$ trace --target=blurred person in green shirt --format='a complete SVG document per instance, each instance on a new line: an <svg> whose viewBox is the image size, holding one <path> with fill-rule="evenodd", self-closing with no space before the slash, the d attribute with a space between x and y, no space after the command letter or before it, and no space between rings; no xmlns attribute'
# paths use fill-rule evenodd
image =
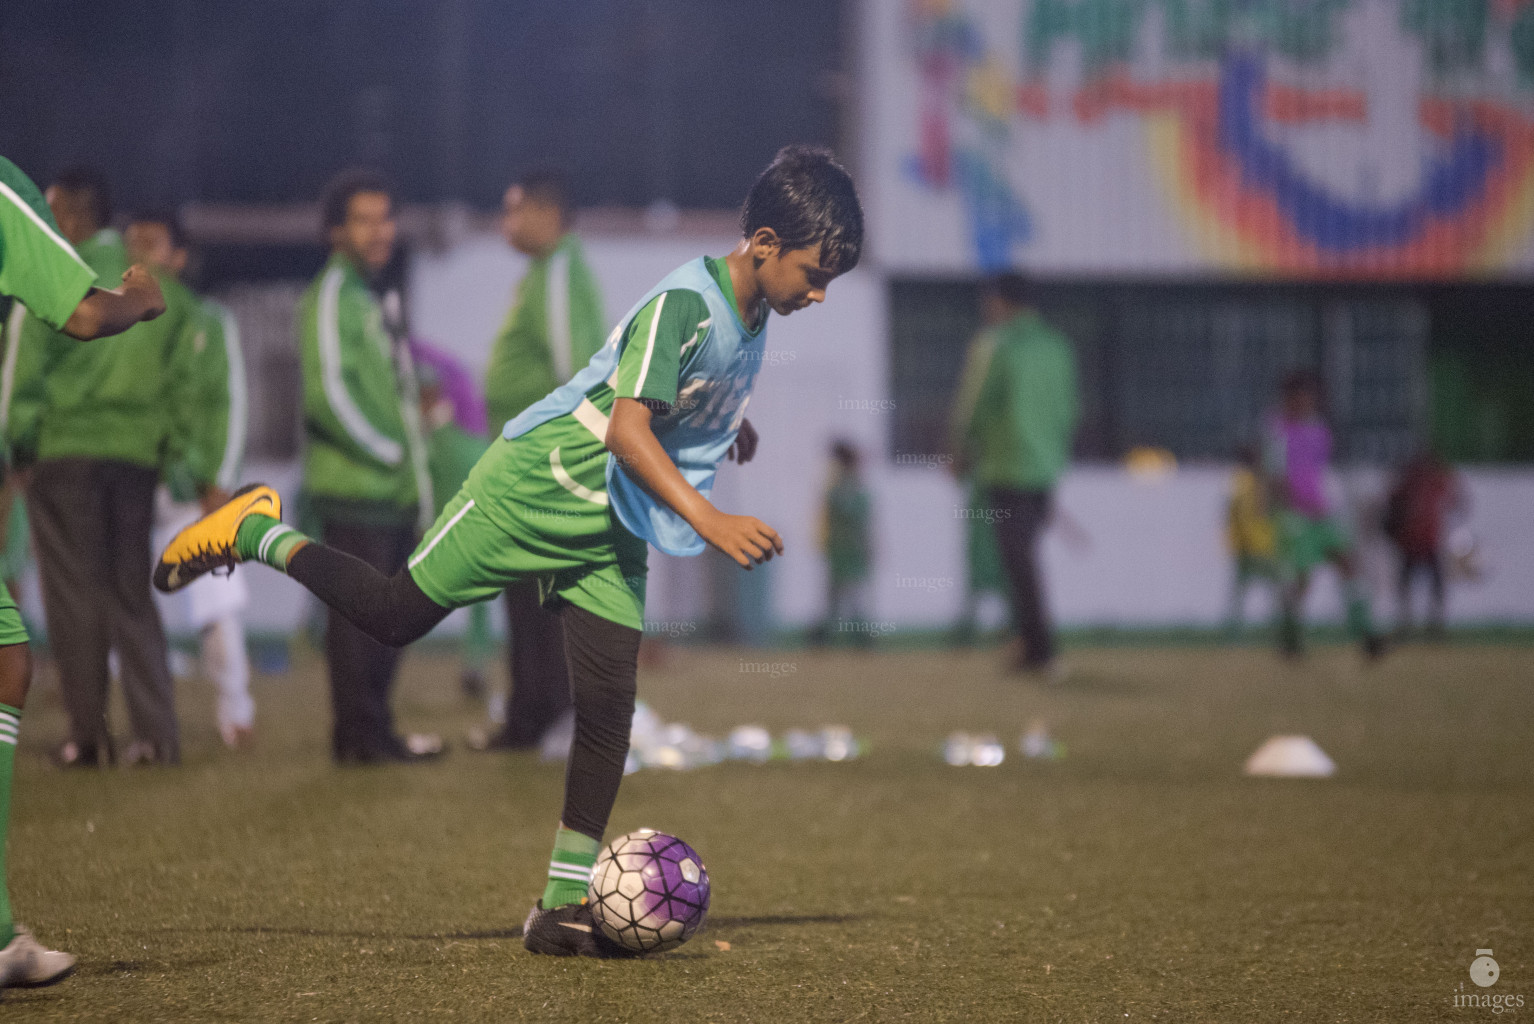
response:
<svg viewBox="0 0 1534 1024"><path fill-rule="evenodd" d="M189 456L195 425L194 338L203 314L196 297L166 274L154 272L167 312L152 322L134 325L109 344L83 345L32 313L24 316L14 334L5 419L13 466L29 471L28 510L40 567L50 645L56 656L71 734L55 755L61 766L99 766L113 758L107 718L110 653L115 649L134 740L124 753L126 763L178 763L179 733L163 627L147 581L155 490L163 470ZM76 168L57 174L46 195L62 232L100 281L118 281L129 266L121 235L111 228L110 190L98 171ZM212 478L199 470L196 485L209 486Z"/></svg>
<svg viewBox="0 0 1534 1024"><path fill-rule="evenodd" d="M417 339L410 342L419 377L422 426L426 441L436 516L458 493L474 466L489 447L480 423L470 430L470 415L458 405L477 401L477 396L460 393L471 386L468 373L451 356ZM486 671L496 644L490 626L490 606L487 601L468 605L468 620L461 644L460 683L466 695L478 700L486 694ZM448 366L460 388L455 390L441 377Z"/></svg>
<svg viewBox="0 0 1534 1024"><path fill-rule="evenodd" d="M245 369L238 326L231 311L211 299L198 297L200 318L193 339L191 375L195 383L192 442L180 461L168 467L161 502L161 529L176 530L225 502L237 486L245 452L248 410ZM245 580L232 574L211 574L189 586L178 598L186 621L198 634L201 671L217 689L216 718L222 740L230 748L246 747L253 739L255 707L250 691L250 666L241 614L249 599ZM180 283L191 257L179 218L170 210L136 214L123 233L130 256L162 276Z"/></svg>
<svg viewBox="0 0 1534 1024"><path fill-rule="evenodd" d="M983 317L991 327L995 345L966 422L960 425L958 467L962 475L970 475L983 496L985 516L992 521L1009 582L1014 616L1023 650L1015 668L1057 679L1056 647L1044 592L1039 553L1041 533L1051 517L1053 491L1066 466L1079 413L1075 354L1068 340L1043 321L1032 305L1030 282L1019 273L1007 272L988 279L982 290Z"/></svg>
<svg viewBox="0 0 1534 1024"><path fill-rule="evenodd" d="M826 565L828 586L826 620L819 630L818 640L829 643L833 633L850 634L855 643L866 644L873 640L872 625L868 620L867 588L872 562L872 542L871 533L872 499L859 471L860 453L850 441L838 440L832 446L833 475L822 502L820 538Z"/></svg>
<svg viewBox="0 0 1534 1024"><path fill-rule="evenodd" d="M504 194L502 230L509 245L532 259L503 326L493 345L485 388L492 432L496 430L563 384L587 364L606 339L601 300L579 240L571 229L571 207L567 181L559 172L543 171L526 174ZM482 742L471 736L472 745L508 749L534 746L553 723L572 709L560 616L542 607L536 582L528 581L506 589L510 689L503 726Z"/></svg>
<svg viewBox="0 0 1534 1024"><path fill-rule="evenodd" d="M953 643L966 646L975 640L978 632L977 619L981 597L987 593L1006 594L1008 584L991 517L987 511L985 495L972 478L958 471L961 459L954 462L955 474L966 487L966 499L955 511L965 522L966 579L961 610L953 629ZM987 377L996 343L995 333L985 326L972 340L967 350L950 416L950 451L962 453L966 446L965 434L969 427L981 387Z"/></svg>

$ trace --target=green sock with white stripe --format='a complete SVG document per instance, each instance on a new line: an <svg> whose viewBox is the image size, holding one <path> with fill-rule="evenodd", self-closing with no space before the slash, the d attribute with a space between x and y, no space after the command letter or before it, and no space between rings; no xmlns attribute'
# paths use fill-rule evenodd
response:
<svg viewBox="0 0 1534 1024"><path fill-rule="evenodd" d="M0 704L0 947L8 945L14 936L15 932L10 906L6 865L6 853L13 768L21 710L5 704Z"/></svg>
<svg viewBox="0 0 1534 1024"><path fill-rule="evenodd" d="M286 572L288 559L294 550L310 540L304 534L274 518L258 514L252 514L245 517L237 531L235 547L242 561L260 561L282 572Z"/></svg>
<svg viewBox="0 0 1534 1024"><path fill-rule="evenodd" d="M601 847L601 841L562 827L557 832L549 868L547 884L542 897L542 906L547 909L577 902L586 897L594 865Z"/></svg>

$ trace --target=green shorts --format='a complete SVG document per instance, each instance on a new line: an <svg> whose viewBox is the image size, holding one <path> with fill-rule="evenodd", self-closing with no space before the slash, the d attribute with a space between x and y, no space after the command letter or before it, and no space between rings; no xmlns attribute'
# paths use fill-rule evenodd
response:
<svg viewBox="0 0 1534 1024"><path fill-rule="evenodd" d="M5 586L0 585L0 647L27 643L29 639L18 607Z"/></svg>
<svg viewBox="0 0 1534 1024"><path fill-rule="evenodd" d="M1280 510L1276 515L1280 556L1285 568L1297 572L1305 571L1351 549L1351 538L1341 523L1330 517L1315 519L1291 510Z"/></svg>
<svg viewBox="0 0 1534 1024"><path fill-rule="evenodd" d="M590 458L587 465L565 468L555 452L518 441L497 440L438 518L406 564L415 582L428 597L443 607L457 608L493 598L511 584L536 579L545 605L567 602L620 625L643 630L648 546L622 526L606 502L605 462Z"/></svg>
<svg viewBox="0 0 1534 1024"><path fill-rule="evenodd" d="M1258 579L1272 581L1277 581L1281 575L1280 567L1276 559L1269 555L1243 553L1235 556L1235 569L1237 581L1241 581Z"/></svg>

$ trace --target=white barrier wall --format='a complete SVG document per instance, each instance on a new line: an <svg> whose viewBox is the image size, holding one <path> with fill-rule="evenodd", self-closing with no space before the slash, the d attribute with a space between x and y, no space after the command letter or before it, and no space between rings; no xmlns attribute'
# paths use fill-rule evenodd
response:
<svg viewBox="0 0 1534 1024"><path fill-rule="evenodd" d="M901 627L935 627L951 622L959 610L964 578L961 490L942 469L888 465L887 436L894 405L888 397L884 281L866 267L831 285L828 304L771 322L768 352L748 414L763 436L756 463L722 468L714 498L724 510L757 515L782 533L788 554L747 579L711 553L695 560L652 555L648 618L662 627L698 621L720 607L719 588L744 584L767 609L768 628L809 624L823 614L824 572L816 547L818 510L827 475L829 441L843 436L861 445L875 502L876 565L871 597L873 616ZM1140 482L1114 467L1077 467L1062 481L1058 504L1079 528L1078 540L1056 527L1046 535L1045 553L1053 610L1062 625L1213 625L1224 613L1229 582L1222 528L1227 469L1186 468L1157 483ZM418 260L411 290L417 333L456 353L473 369L482 370L524 262L494 236L473 237L446 254ZM1449 608L1455 622L1534 622L1534 469L1467 471L1473 506L1470 526L1480 539L1486 579L1454 589ZM662 274L697 254L727 252L731 238L641 237L591 239L586 246L612 322ZM250 625L257 630L289 630L302 624L313 605L303 589L275 573L252 568ZM1380 490L1379 474L1360 473L1335 482L1339 500L1366 517ZM1369 549L1369 573L1387 619L1393 613L1387 553ZM297 467L255 464L248 473L296 494ZM1336 615L1339 601L1328 573L1321 573L1311 604L1316 616Z"/></svg>
<svg viewBox="0 0 1534 1024"><path fill-rule="evenodd" d="M1157 482L1138 481L1120 468L1077 467L1064 478L1058 492L1058 507L1075 527L1056 525L1045 534L1045 559L1052 610L1064 625L1212 625L1223 620L1229 594L1230 572L1223 527L1228 468L1187 468ZM948 477L936 471L887 468L874 475L880 560L875 576L875 615L904 627L950 623L958 612L964 582L962 492ZM1466 525L1478 541L1484 578L1452 587L1449 602L1450 620L1462 623L1534 623L1534 471L1489 469L1464 472L1472 508ZM1358 472L1333 482L1339 505L1359 535L1366 573L1382 622L1394 620L1394 558L1381 538L1364 528L1377 521L1383 482L1379 473ZM805 621L819 614L818 586L775 590L775 606L785 621ZM1309 608L1316 617L1339 617L1341 607L1332 573L1318 570ZM1249 619L1268 608L1256 596L1248 607Z"/></svg>
<svg viewBox="0 0 1534 1024"><path fill-rule="evenodd" d="M1062 625L1212 625L1221 621L1228 597L1229 567L1223 544L1223 512L1228 471L1214 468L1189 469L1156 483L1140 482L1114 467L1081 467L1068 474L1059 491L1059 506L1077 529L1051 528L1046 535L1045 557L1052 608ZM939 471L875 468L869 479L875 494L878 559L873 580L872 615L901 628L946 626L957 615L964 582L962 492ZM1453 622L1534 624L1534 537L1529 510L1534 507L1534 471L1489 469L1464 473L1473 504L1468 526L1478 540L1484 578L1452 587L1448 611ZM746 487L746 473L733 474L726 507L748 510L774 524L784 535L789 555L766 568L772 616L777 626L804 626L823 614L824 571L813 545L821 473L818 465L796 466L764 454L759 478ZM656 623L681 623L707 617L710 609L708 555L688 561L652 554L652 588L647 618ZM283 631L299 628L313 608L312 599L290 579L260 568L243 569L253 595L248 621L253 629ZM1364 545L1370 583L1382 622L1395 618L1393 563L1377 539ZM1318 571L1310 608L1316 618L1338 617L1341 608L1330 572ZM1360 473L1352 485L1355 509L1377 509L1378 476ZM296 483L295 467L259 466L252 469L278 484ZM1252 597L1249 619L1266 612L1266 598Z"/></svg>

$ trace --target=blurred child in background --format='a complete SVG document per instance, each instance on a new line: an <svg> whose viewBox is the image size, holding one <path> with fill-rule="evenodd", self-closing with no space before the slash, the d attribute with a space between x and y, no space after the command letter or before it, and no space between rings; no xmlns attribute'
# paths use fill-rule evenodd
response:
<svg viewBox="0 0 1534 1024"><path fill-rule="evenodd" d="M420 340L411 339L411 353L416 366L420 390L421 418L437 515L460 490L470 471L487 449L485 403L479 396L470 375L452 356ZM481 602L468 606L469 621L462 639L460 681L465 694L475 700L484 699L488 691L486 672L496 645L490 626L490 602Z"/></svg>
<svg viewBox="0 0 1534 1024"><path fill-rule="evenodd" d="M1322 415L1321 379L1314 371L1303 370L1290 373L1283 383L1280 409L1268 426L1268 445L1265 462L1275 508L1280 562L1284 580L1280 633L1281 652L1292 657L1303 652L1301 614L1312 568L1323 563L1332 563L1342 578L1349 630L1372 660L1384 654L1383 640L1373 627L1368 597L1360 579L1354 546L1343 524L1332 514L1325 492L1325 476L1332 455L1333 436Z"/></svg>
<svg viewBox="0 0 1534 1024"><path fill-rule="evenodd" d="M859 471L860 455L855 446L844 440L837 440L831 447L833 470L830 484L823 499L821 521L821 546L826 560L828 588L826 619L819 632L820 642L829 642L831 632L850 633L857 643L866 643L872 640L867 614L867 585L871 568L872 549L870 533L871 499Z"/></svg>
<svg viewBox="0 0 1534 1024"><path fill-rule="evenodd" d="M1231 639L1238 637L1244 624L1246 595L1251 585L1260 581L1276 588L1279 579L1276 530L1271 514L1267 484L1263 476L1261 454L1255 445L1243 445L1238 452L1238 464L1231 481L1226 520L1227 543L1233 559L1233 582L1226 622L1226 636Z"/></svg>
<svg viewBox="0 0 1534 1024"><path fill-rule="evenodd" d="M199 315L193 322L193 348L185 371L195 383L186 395L195 438L181 457L165 468L163 484L156 495L157 528L168 536L224 502L238 485L246 447L249 399L238 325L231 311L209 298L193 296L200 305ZM250 690L251 669L242 616L250 598L246 581L228 574L208 575L172 599L171 611L198 635L200 668L204 677L217 688L216 718L222 742L233 750L247 746L254 740L255 703ZM190 252L180 220L171 210L135 214L123 237L132 260L151 268L168 292L178 291L189 265Z"/></svg>
<svg viewBox="0 0 1534 1024"><path fill-rule="evenodd" d="M1411 459L1399 472L1387 498L1383 530L1399 552L1400 568L1398 580L1398 632L1405 636L1412 628L1411 592L1417 576L1426 577L1429 593L1427 628L1430 634L1439 635L1443 632L1445 611L1445 576L1443 564L1445 529L1451 518L1464 512L1467 502L1462 484L1452 468L1431 450L1424 450Z"/></svg>

